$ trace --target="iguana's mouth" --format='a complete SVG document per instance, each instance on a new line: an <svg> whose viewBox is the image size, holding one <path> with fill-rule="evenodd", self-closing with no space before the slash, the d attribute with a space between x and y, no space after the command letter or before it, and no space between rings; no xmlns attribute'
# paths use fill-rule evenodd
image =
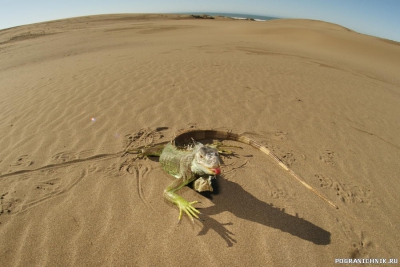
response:
<svg viewBox="0 0 400 267"><path fill-rule="evenodd" d="M217 168L213 168L209 169L216 175L219 175L221 173L221 169L219 167Z"/></svg>
<svg viewBox="0 0 400 267"><path fill-rule="evenodd" d="M206 174L208 174L219 175L221 172L221 170L219 166L217 167L211 168L204 165L200 163L202 166L204 168L210 172Z"/></svg>

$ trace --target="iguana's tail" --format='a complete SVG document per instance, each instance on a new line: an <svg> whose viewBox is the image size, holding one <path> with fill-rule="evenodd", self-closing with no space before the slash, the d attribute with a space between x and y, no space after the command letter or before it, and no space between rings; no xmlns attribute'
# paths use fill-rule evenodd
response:
<svg viewBox="0 0 400 267"><path fill-rule="evenodd" d="M325 201L338 210L338 207L328 199L308 184L298 175L287 166L273 153L269 149L257 142L243 135L238 134L226 131L216 130L208 130L192 129L179 131L176 136L172 142L176 146L183 146L190 143L192 139L196 140L211 139L220 139L231 140L247 144L259 150L268 155L281 167L285 170L289 172L294 178Z"/></svg>

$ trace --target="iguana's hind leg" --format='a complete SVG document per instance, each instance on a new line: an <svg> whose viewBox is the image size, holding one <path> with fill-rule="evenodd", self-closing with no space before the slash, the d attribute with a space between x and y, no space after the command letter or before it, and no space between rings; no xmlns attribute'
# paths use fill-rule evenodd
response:
<svg viewBox="0 0 400 267"><path fill-rule="evenodd" d="M160 156L165 146L166 145L162 144L160 145L151 146L145 147L132 149L128 149L126 150L124 155L127 154L137 154L136 158L145 158L149 156L153 156L158 157Z"/></svg>
<svg viewBox="0 0 400 267"><path fill-rule="evenodd" d="M212 144L208 146L213 147L217 149L220 154L231 155L235 154L234 153L233 151L229 150L221 149L224 147L230 147L243 149L241 148L243 147L231 145L226 145L222 142L218 141L214 141L213 144Z"/></svg>
<svg viewBox="0 0 400 267"><path fill-rule="evenodd" d="M198 218L199 218L197 214L201 213L195 208L191 205L198 203L198 201L189 202L174 192L176 192L177 191L186 185L191 181L189 180L185 181L185 179L183 178L179 178L169 185L164 191L164 197L169 201L176 205L179 209L179 214L178 221L180 221L182 217L182 211L184 211L193 222L193 217Z"/></svg>

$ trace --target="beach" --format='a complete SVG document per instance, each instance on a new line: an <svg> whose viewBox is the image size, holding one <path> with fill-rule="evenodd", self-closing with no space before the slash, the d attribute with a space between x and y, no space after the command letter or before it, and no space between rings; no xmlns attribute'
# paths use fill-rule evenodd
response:
<svg viewBox="0 0 400 267"><path fill-rule="evenodd" d="M209 19L195 18L189 15L145 14L120 14L82 17L40 23L0 30L0 266L337 266L340 259L399 259L400 185L398 181L400 167L400 43L358 33L342 26L320 21L300 19L280 19L265 21L234 20L224 17ZM155 158L137 159L131 154L124 155L125 149L165 142L173 139L176 132L185 129L217 129L240 133L257 141L277 155L287 166L339 208L333 208L293 178L266 155L250 146L232 141L224 142L241 148L231 148L237 155L223 158L222 173L216 180L216 190L211 194L200 194L187 186L177 192L188 201L199 201L200 220L191 221L186 215L178 224L179 209L164 200L163 191L175 178L166 173Z"/></svg>

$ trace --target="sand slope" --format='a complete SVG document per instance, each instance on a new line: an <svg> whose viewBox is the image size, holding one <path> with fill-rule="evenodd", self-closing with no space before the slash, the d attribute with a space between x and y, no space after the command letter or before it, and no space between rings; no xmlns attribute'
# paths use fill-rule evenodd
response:
<svg viewBox="0 0 400 267"><path fill-rule="evenodd" d="M85 17L28 25L0 31L0 266L333 266L336 258L398 258L400 186L398 182L400 151L400 47L398 43L363 35L337 25L310 20L276 20L265 22L191 19L187 16L122 14ZM333 209L284 172L262 153L244 145L235 158L224 158L223 176L218 179L217 192L207 198L186 187L178 192L187 199L201 201L202 220L193 224L186 218L177 225L178 210L162 200L162 190L173 180L161 168L156 160L133 161L131 155L120 157L124 147L155 143L171 139L176 131L190 127L226 129L245 134L264 144L310 184L334 202L340 209Z"/></svg>

